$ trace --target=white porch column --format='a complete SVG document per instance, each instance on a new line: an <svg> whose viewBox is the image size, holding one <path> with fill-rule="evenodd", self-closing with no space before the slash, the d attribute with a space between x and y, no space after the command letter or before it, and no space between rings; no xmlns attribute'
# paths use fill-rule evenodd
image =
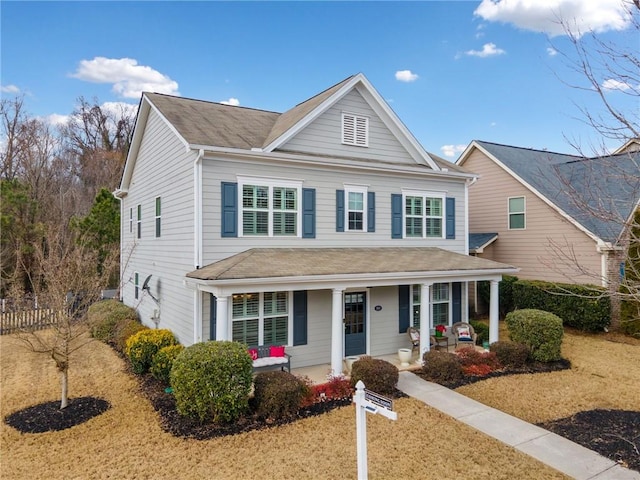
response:
<svg viewBox="0 0 640 480"><path fill-rule="evenodd" d="M333 375L339 375L342 373L343 353L343 339L344 335L343 312L343 289L339 288L334 288L332 291L332 317L331 340L331 368Z"/></svg>
<svg viewBox="0 0 640 480"><path fill-rule="evenodd" d="M423 364L423 357L424 353L430 350L430 338L431 312L430 299L431 297L430 292L432 283L425 283L421 285L420 302L420 338L419 355L417 363L421 365Z"/></svg>
<svg viewBox="0 0 640 480"><path fill-rule="evenodd" d="M490 280L490 300L489 323L489 340L490 344L499 340L499 282L495 280Z"/></svg>
<svg viewBox="0 0 640 480"><path fill-rule="evenodd" d="M228 318L228 304L229 296L218 296L216 304L216 340L218 341L231 340L229 333Z"/></svg>

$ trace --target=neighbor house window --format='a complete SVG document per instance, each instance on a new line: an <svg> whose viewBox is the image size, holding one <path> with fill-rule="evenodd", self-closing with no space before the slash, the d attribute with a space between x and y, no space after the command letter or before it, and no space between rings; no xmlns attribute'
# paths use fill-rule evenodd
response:
<svg viewBox="0 0 640 480"><path fill-rule="evenodd" d="M342 143L344 144L364 147L368 147L368 135L369 117L361 116L349 113L342 113Z"/></svg>
<svg viewBox="0 0 640 480"><path fill-rule="evenodd" d="M367 187L359 186L351 186L345 185L345 194L347 202L346 209L346 225L348 231L367 231Z"/></svg>
<svg viewBox="0 0 640 480"><path fill-rule="evenodd" d="M136 220L137 226L137 238L140 239L141 237L141 204L138 204L137 207L137 222Z"/></svg>
<svg viewBox="0 0 640 480"><path fill-rule="evenodd" d="M429 194L404 194L404 207L405 237L433 238L443 238L444 232L443 226L444 218L444 196Z"/></svg>
<svg viewBox="0 0 640 480"><path fill-rule="evenodd" d="M509 229L525 229L525 197L513 197L508 199Z"/></svg>
<svg viewBox="0 0 640 480"><path fill-rule="evenodd" d="M232 298L232 340L249 345L288 345L288 336L290 328L289 303L289 297L287 292L265 292L263 293L255 293L235 294Z"/></svg>
<svg viewBox="0 0 640 480"><path fill-rule="evenodd" d="M133 209L134 208L130 207L129 218L129 233L133 233Z"/></svg>
<svg viewBox="0 0 640 480"><path fill-rule="evenodd" d="M301 208L300 210L301 182L295 182L272 180L261 180L246 178L239 180L242 210L242 236L301 236L300 223Z"/></svg>
<svg viewBox="0 0 640 480"><path fill-rule="evenodd" d="M435 328L435 326L440 324L449 326L450 298L450 284L446 283L436 283L431 286L431 328ZM412 312L411 325L416 328L420 329L421 293L421 285L412 285Z"/></svg>
<svg viewBox="0 0 640 480"><path fill-rule="evenodd" d="M139 298L139 274L140 273L136 272L134 274L134 298L137 299Z"/></svg>
<svg viewBox="0 0 640 480"><path fill-rule="evenodd" d="M156 197L155 202L155 237L157 238L161 236L161 197Z"/></svg>

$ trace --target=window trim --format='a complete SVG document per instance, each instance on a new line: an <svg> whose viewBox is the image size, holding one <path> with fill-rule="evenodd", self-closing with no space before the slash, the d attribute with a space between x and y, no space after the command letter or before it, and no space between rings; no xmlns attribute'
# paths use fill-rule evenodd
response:
<svg viewBox="0 0 640 480"><path fill-rule="evenodd" d="M155 196L155 237L160 239L161 235L161 196L157 196L156 198Z"/></svg>
<svg viewBox="0 0 640 480"><path fill-rule="evenodd" d="M369 117L349 112L343 111L341 115L341 143L345 145L361 147L369 147ZM352 119L353 140L346 138L346 131L345 127L347 118ZM363 125L359 125L359 121L364 123ZM360 137L364 140L359 141Z"/></svg>
<svg viewBox="0 0 640 480"><path fill-rule="evenodd" d="M130 207L129 223L129 233L132 234L133 232L133 207Z"/></svg>
<svg viewBox="0 0 640 480"><path fill-rule="evenodd" d="M294 317L293 306L293 292L289 291L277 290L279 291L240 292L232 293L231 298L229 311L231 332L231 337L233 337L233 322L240 321L250 320L258 318L258 342L259 346L264 346L264 323L266 318L273 318L285 315L272 315L268 316L264 314L264 301L265 293L279 293L284 292L287 296L287 342L284 346L293 346L293 340ZM258 294L258 317L244 317L235 319L233 315L233 298L237 295L246 295L249 294Z"/></svg>
<svg viewBox="0 0 640 480"><path fill-rule="evenodd" d="M360 232L364 233L368 232L368 186L366 185L344 184L345 206L345 216L344 223L345 227L344 232ZM362 194L363 200L363 206L361 211L362 215L362 229L351 229L349 226L349 214L351 210L349 208L349 193L358 193ZM358 210L353 210L353 212L361 212Z"/></svg>
<svg viewBox="0 0 640 480"><path fill-rule="evenodd" d="M447 217L446 204L446 192L430 191L404 190L402 192L402 238L439 239L446 239L446 221ZM422 228L422 232L421 236L407 236L406 228L407 222L406 205L407 197L421 197L423 201ZM426 216L426 198L435 198L440 199L442 207L441 216ZM427 224L426 220L430 218L439 218L441 222L441 236L427 236Z"/></svg>
<svg viewBox="0 0 640 480"><path fill-rule="evenodd" d="M522 195L517 196L507 197L508 226L507 224L508 230L526 230L526 196ZM510 208L510 201L513 199L522 199L523 203L523 211L516 211L512 212ZM511 227L511 221L512 215L523 215L523 227Z"/></svg>
<svg viewBox="0 0 640 480"><path fill-rule="evenodd" d="M272 237L279 237L302 238L302 180L270 178L261 177L237 176L238 214L238 237L255 237L259 238ZM244 234L243 218L245 209L243 205L243 191L245 185L268 187L268 220L268 230L267 234L254 235ZM274 235L274 230L273 225L274 221L273 192L273 188L291 188L296 190L296 235Z"/></svg>

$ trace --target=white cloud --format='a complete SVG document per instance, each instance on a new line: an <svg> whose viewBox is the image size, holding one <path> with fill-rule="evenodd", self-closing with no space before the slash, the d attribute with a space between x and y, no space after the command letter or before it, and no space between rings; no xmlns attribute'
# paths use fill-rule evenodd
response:
<svg viewBox="0 0 640 480"><path fill-rule="evenodd" d="M126 98L140 98L142 91L179 95L177 82L148 66L138 65L137 60L128 58L112 59L101 57L96 57L91 60L82 60L76 72L70 76L89 82L113 84L112 90L116 95Z"/></svg>
<svg viewBox="0 0 640 480"><path fill-rule="evenodd" d="M464 53L467 55L480 57L484 58L492 56L501 55L506 53L505 50L496 47L495 43L488 43L483 45L483 49L480 51L474 50L470 50Z"/></svg>
<svg viewBox="0 0 640 480"><path fill-rule="evenodd" d="M418 75L414 73L409 70L403 70L395 72L395 76L396 80L403 82L412 82L416 81L419 77Z"/></svg>
<svg viewBox="0 0 640 480"><path fill-rule="evenodd" d="M601 85L604 90L615 90L624 91L628 90L632 88L629 84L618 80L612 79L607 79Z"/></svg>
<svg viewBox="0 0 640 480"><path fill-rule="evenodd" d="M66 125L69 121L70 117L69 115L51 114L46 117L45 120L48 124L55 126L61 126Z"/></svg>
<svg viewBox="0 0 640 480"><path fill-rule="evenodd" d="M556 56L558 53L559 52L555 49L551 47L547 47L547 49L546 49L549 56Z"/></svg>
<svg viewBox="0 0 640 480"><path fill-rule="evenodd" d="M232 97L227 100L221 101L220 103L222 104L236 106L240 105L240 103L239 99Z"/></svg>
<svg viewBox="0 0 640 480"><path fill-rule="evenodd" d="M452 157L461 153L466 149L467 145L460 144L458 145L445 145L441 147L441 150L446 157Z"/></svg>
<svg viewBox="0 0 640 480"><path fill-rule="evenodd" d="M577 37L588 31L603 32L610 30L622 30L628 27L631 23L632 18L628 6L621 0L535 0L483 0L473 14L487 21L495 21L512 24L519 28L532 31L545 33L552 36L565 35L567 28Z"/></svg>
<svg viewBox="0 0 640 480"><path fill-rule="evenodd" d="M11 84L9 85L4 85L0 86L0 91L3 93L16 94L20 93L20 89L16 86Z"/></svg>

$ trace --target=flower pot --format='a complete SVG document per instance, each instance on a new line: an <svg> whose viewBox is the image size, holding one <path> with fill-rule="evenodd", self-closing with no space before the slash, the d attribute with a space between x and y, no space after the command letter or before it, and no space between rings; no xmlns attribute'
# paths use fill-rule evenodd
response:
<svg viewBox="0 0 640 480"><path fill-rule="evenodd" d="M442 337L443 335L444 334L440 331L436 330L435 333L435 337Z"/></svg>
<svg viewBox="0 0 640 480"><path fill-rule="evenodd" d="M400 348L398 351L398 356L400 360L401 364L401 366L405 367L408 366L411 360L412 352L412 350L407 348Z"/></svg>
<svg viewBox="0 0 640 480"><path fill-rule="evenodd" d="M347 356L345 359L346 369L346 373L349 374L351 373L352 366L355 361L359 360L359 356Z"/></svg>

